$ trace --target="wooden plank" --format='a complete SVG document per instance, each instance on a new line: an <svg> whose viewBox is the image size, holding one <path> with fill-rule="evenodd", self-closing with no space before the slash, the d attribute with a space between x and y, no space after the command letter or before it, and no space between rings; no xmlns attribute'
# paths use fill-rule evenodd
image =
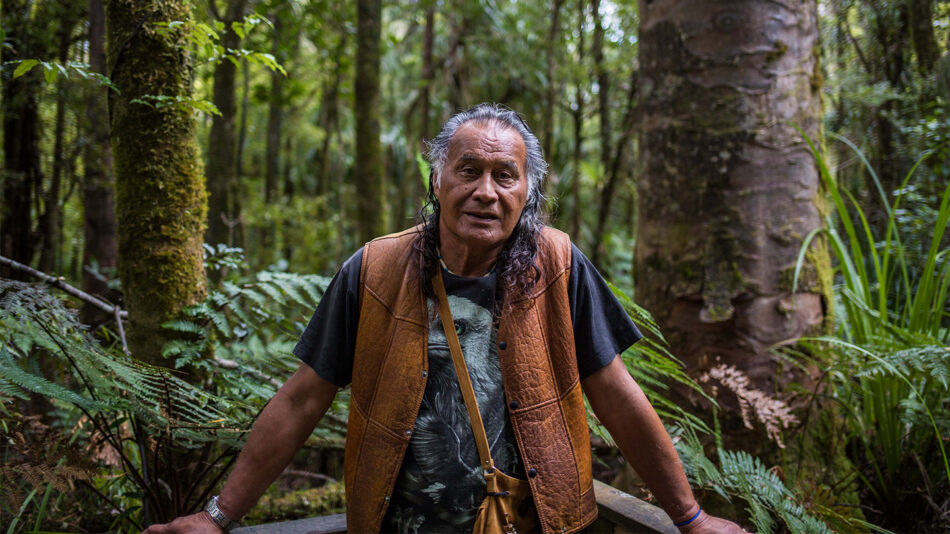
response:
<svg viewBox="0 0 950 534"><path fill-rule="evenodd" d="M602 482L594 480L594 490L600 516L615 525L614 533L633 534L647 533L678 534L678 530L664 511L658 507L643 501Z"/></svg>
<svg viewBox="0 0 950 534"><path fill-rule="evenodd" d="M346 519L345 514L336 514L338 515L323 516L290 521L243 527L232 530L232 534L346 534Z"/></svg>

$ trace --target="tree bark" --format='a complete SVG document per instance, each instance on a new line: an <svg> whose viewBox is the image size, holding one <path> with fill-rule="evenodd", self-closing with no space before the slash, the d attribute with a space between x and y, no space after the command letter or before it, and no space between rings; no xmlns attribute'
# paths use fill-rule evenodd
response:
<svg viewBox="0 0 950 534"><path fill-rule="evenodd" d="M572 112L574 130L573 171L572 188L572 204L571 235L575 241L580 240L581 224L581 205L580 198L581 164L583 160L583 128L585 101L584 92L586 84L580 76L576 86L575 106ZM583 65L585 50L585 32L584 34L586 4L585 0L579 0L577 4L578 10L578 47L577 52L578 64Z"/></svg>
<svg viewBox="0 0 950 534"><path fill-rule="evenodd" d="M223 243L234 246L234 227L240 219L238 208L238 188L236 146L236 126L237 108L235 86L237 70L237 65L229 59L223 59L215 66L214 77L213 102L221 114L213 117L208 146L208 166L206 170L207 185L209 192L209 217L206 241L213 244ZM232 23L242 21L248 0L230 0L223 20L225 27L220 44L227 49L237 49L240 44L240 38L232 29Z"/></svg>
<svg viewBox="0 0 950 534"><path fill-rule="evenodd" d="M434 24L435 10L434 3L430 2L426 12L426 18L424 34L423 55L423 85L421 91L420 114L421 118L419 127L418 146L419 152L424 154L426 150L425 140L436 135L431 129L431 94L434 77L433 52L434 36ZM426 195L426 186L422 179L416 178L416 185L417 198L420 202L420 209Z"/></svg>
<svg viewBox="0 0 950 534"><path fill-rule="evenodd" d="M4 167L2 179L3 187L3 201L0 205L0 255L29 266L34 254L31 211L35 191L42 182L38 143L40 127L37 99L41 76L38 69L16 79L12 79L12 69L3 68L2 98ZM12 44L12 50L3 47L0 51L0 63L31 58L37 55L33 38L30 33L31 23L30 10L31 2L24 0L4 0L0 9L0 15L6 35L5 40ZM25 279L25 275L0 265L0 277L19 279Z"/></svg>
<svg viewBox="0 0 950 534"><path fill-rule="evenodd" d="M553 162L554 133L555 101L557 95L555 79L556 51L560 29L560 14L563 0L551 0L551 19L545 53L546 57L546 80L544 110L542 117L543 123L542 130L543 154L548 162ZM545 181L545 189L548 193L555 182L550 174L549 179ZM552 213L552 220L556 220L556 213Z"/></svg>
<svg viewBox="0 0 950 534"><path fill-rule="evenodd" d="M636 299L656 316L676 353L693 372L719 359L744 369L760 387L773 379L775 368L768 349L778 342L822 329L832 300L830 260L824 243L815 242L807 254L798 288L793 294L791 285L796 259L805 236L822 225L822 190L814 159L794 124L816 141L820 133L820 76L817 9L813 0L785 0L778 2L682 0L650 3L640 0L641 177L639 195L640 220L636 250Z"/></svg>
<svg viewBox="0 0 950 534"><path fill-rule="evenodd" d="M611 128L609 99L610 79L604 61L603 46L604 32L600 10L600 0L592 0L591 9L594 22L594 31L592 49L594 57L596 78L598 86L598 97L600 124L601 161L604 174L610 166L611 144Z"/></svg>
<svg viewBox="0 0 950 534"><path fill-rule="evenodd" d="M109 136L107 89L91 83L86 92L87 141L83 153L83 164L85 171L83 183L84 235L82 288L87 293L102 297L110 293L105 279L90 272L89 265L96 264L98 272L109 271L117 266L116 226L115 219L115 185ZM89 63L92 71L106 75L105 31L105 14L102 0L89 0ZM99 311L90 305L84 305L80 315L84 324L92 324L101 320Z"/></svg>
<svg viewBox="0 0 950 534"><path fill-rule="evenodd" d="M172 105L158 108L131 101L155 95L189 99L192 95L192 66L185 35L162 36L154 30L153 23L190 20L190 2L183 0L106 0L109 63L113 81L120 92L111 97L112 143L116 176L116 209L118 228L118 269L131 322L129 345L136 358L155 364L170 365L161 355L162 346L173 336L160 325L179 315L182 308L204 298L207 290L203 259L203 238L207 216L207 195L196 141L194 111L190 106Z"/></svg>
<svg viewBox="0 0 950 534"><path fill-rule="evenodd" d="M268 117L265 148L265 202L269 204L277 199L279 192L279 165L283 118L283 89L285 78L280 72L274 71L271 75L271 89L269 98ZM273 15L274 38L272 48L272 54L280 61L283 57L283 48L282 43L286 29L285 15L286 4L282 2Z"/></svg>
<svg viewBox="0 0 950 534"><path fill-rule="evenodd" d="M918 68L922 76L929 76L933 69L934 65L940 56L940 50L934 32L932 9L932 0L908 0L906 7L909 18L909 27L914 48L917 58Z"/></svg>
<svg viewBox="0 0 950 534"><path fill-rule="evenodd" d="M384 233L386 228L385 219L386 206L384 194L383 171L383 158L380 140L379 102L380 98L380 53L381 7L380 0L357 0L358 21L355 90L356 141L355 181L357 200L357 225L360 242L366 242Z"/></svg>

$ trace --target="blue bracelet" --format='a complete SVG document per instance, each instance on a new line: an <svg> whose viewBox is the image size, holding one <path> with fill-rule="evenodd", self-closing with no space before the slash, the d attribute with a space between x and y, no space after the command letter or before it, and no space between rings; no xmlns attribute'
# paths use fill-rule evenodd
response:
<svg viewBox="0 0 950 534"><path fill-rule="evenodd" d="M675 528L676 527L680 527L685 526L692 522L693 521L699 516L702 511L701 507L693 517L685 521L678 523L674 523Z"/></svg>

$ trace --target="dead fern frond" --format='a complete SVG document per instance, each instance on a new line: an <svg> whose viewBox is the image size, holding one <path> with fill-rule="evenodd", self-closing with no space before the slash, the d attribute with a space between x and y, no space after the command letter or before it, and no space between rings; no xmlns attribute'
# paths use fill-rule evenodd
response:
<svg viewBox="0 0 950 534"><path fill-rule="evenodd" d="M730 365L719 364L699 377L699 382L703 384L710 384L714 396L718 393L718 389L713 382L714 381L735 395L738 400L742 421L747 428L754 429L753 420L757 420L765 426L767 436L781 448L785 447L781 437L781 429L789 426L798 422L797 417L791 412L791 408L781 400L770 397L762 391L751 386L748 376L740 370Z"/></svg>

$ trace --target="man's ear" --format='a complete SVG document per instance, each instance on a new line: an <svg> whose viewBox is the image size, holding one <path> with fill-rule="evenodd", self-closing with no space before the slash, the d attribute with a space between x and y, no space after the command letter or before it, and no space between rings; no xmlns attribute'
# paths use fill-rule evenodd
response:
<svg viewBox="0 0 950 534"><path fill-rule="evenodd" d="M429 187L431 192L435 195L437 199L439 198L440 190L438 183L437 175L434 169L430 169L429 182Z"/></svg>

